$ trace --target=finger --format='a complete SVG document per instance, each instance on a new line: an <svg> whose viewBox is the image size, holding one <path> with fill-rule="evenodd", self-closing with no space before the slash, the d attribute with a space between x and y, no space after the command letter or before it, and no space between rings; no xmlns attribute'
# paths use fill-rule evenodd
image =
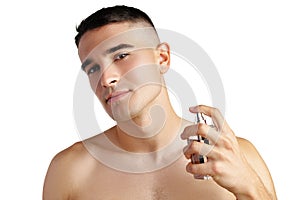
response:
<svg viewBox="0 0 300 200"><path fill-rule="evenodd" d="M185 127L185 128L182 134L181 133L181 138L183 139L187 139L191 136L199 135L203 137L208 139L210 143L211 144L215 144L217 141L219 137L220 133L216 128L210 126L205 124L200 123L198 124L197 124Z"/></svg>
<svg viewBox="0 0 300 200"><path fill-rule="evenodd" d="M199 126L201 126L200 122L199 124L192 125L185 127L181 135L181 137L183 140L187 139L191 136L200 135L198 134L198 130ZM201 135L204 137L206 136Z"/></svg>
<svg viewBox="0 0 300 200"><path fill-rule="evenodd" d="M213 148L215 147L204 143L193 141L192 142L185 147L184 146L183 152L186 158L189 159L191 158L193 154L201 155L206 156L211 158L215 157L213 155Z"/></svg>
<svg viewBox="0 0 300 200"><path fill-rule="evenodd" d="M227 125L225 120L220 111L216 108L204 105L200 105L192 107L189 108L190 112L195 113L199 112L204 114L212 118L213 122L216 126L218 130L222 130L222 127Z"/></svg>
<svg viewBox="0 0 300 200"><path fill-rule="evenodd" d="M203 176L208 175L212 176L213 174L213 172L211 168L211 164L212 163L208 162L201 164L193 164L190 162L189 162L186 167L186 171L192 174L195 174Z"/></svg>

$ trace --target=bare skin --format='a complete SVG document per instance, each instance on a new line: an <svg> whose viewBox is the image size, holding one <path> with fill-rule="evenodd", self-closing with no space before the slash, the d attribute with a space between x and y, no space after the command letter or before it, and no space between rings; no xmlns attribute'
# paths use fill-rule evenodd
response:
<svg viewBox="0 0 300 200"><path fill-rule="evenodd" d="M79 142L58 154L53 160L50 166L47 174L43 196L45 200L50 199L119 199L191 199L229 199L237 199L234 195L224 188L221 187L212 180L197 180L190 174L185 171L188 160L183 156L173 164L160 170L150 173L134 174L117 171L102 164L90 155L82 142ZM260 175L261 179L269 190L274 192L273 184L271 180L270 176L264 163L250 143L244 139L238 138L239 144L245 155L248 155L249 163L254 163L257 170ZM115 129L111 129L108 133Z"/></svg>
<svg viewBox="0 0 300 200"><path fill-rule="evenodd" d="M122 106L122 99L117 98L108 100L108 97L114 96L117 87L121 79L126 73L145 62L157 64L159 73L153 73L153 80L160 80L166 72L170 65L170 53L168 44L161 44L154 50L143 50L127 55L122 54L122 61L116 60L110 69L102 72L100 79L93 75L89 75L90 84L92 88L108 114L117 121L117 125L97 137L100 141L105 135L111 143L124 150L135 153L143 153L154 152L168 145L179 133L182 140L186 140L188 136L198 134L208 138L213 144L212 150L204 152L206 147L201 143L193 143L181 149L181 156L171 164L160 169L145 173L132 173L116 170L95 158L87 149L84 142L78 142L55 156L49 167L44 186L43 199L47 200L82 199L143 199L147 200L166 199L225 199L276 199L275 189L269 172L263 160L252 144L247 140L236 137L220 113L214 108L206 106L198 106L189 110L194 113L198 111L212 118L216 127L216 131L211 133L205 124L193 125L178 117L171 106L163 80L160 87L154 86L145 87L134 90L126 90L126 94L121 98L126 99L129 92L130 96L128 103L130 120L120 121L113 113L114 101L120 101L115 105ZM132 29L134 27L143 27L146 23L119 23L107 25L84 34L79 44L79 57L83 63L92 50L100 43L115 34ZM140 127L146 127L152 120L148 113L156 105L162 106L165 112L165 121L159 132L152 137L150 129L139 129L138 133L144 136L150 136L144 138L134 137L120 127L136 128L132 122ZM209 161L204 164L190 164L190 156L195 153L207 155ZM193 178L193 174L211 175L213 179L207 180L197 180ZM124 61L134 63L127 66ZM85 72L89 71L91 67L86 67ZM105 150L98 146L99 151ZM139 80L133 80L137 84ZM122 67L117 66L122 63ZM130 99L134 99L133 103Z"/></svg>

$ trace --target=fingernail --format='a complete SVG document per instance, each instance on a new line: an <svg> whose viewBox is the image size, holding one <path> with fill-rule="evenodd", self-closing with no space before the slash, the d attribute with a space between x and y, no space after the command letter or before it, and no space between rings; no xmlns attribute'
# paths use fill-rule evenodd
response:
<svg viewBox="0 0 300 200"><path fill-rule="evenodd" d="M191 165L188 165L186 169L188 170L186 171L191 171Z"/></svg>
<svg viewBox="0 0 300 200"><path fill-rule="evenodd" d="M182 132L180 135L180 136L183 141L185 139Z"/></svg>
<svg viewBox="0 0 300 200"><path fill-rule="evenodd" d="M197 111L197 106L191 106L193 107L189 107L189 110L193 111Z"/></svg>

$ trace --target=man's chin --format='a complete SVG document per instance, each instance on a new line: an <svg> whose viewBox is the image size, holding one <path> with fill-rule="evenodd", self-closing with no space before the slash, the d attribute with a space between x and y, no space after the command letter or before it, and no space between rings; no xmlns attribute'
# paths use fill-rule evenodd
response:
<svg viewBox="0 0 300 200"><path fill-rule="evenodd" d="M128 109L130 110L126 109L127 110L119 109L112 109L110 113L109 112L109 116L115 121L118 122L122 122L131 121L135 118L138 117L139 113L136 108L134 109Z"/></svg>
<svg viewBox="0 0 300 200"><path fill-rule="evenodd" d="M128 109L121 109L119 106L116 108L117 107L111 108L108 110L106 110L108 114L114 121L119 122L124 122L130 120L135 116L133 115L132 115Z"/></svg>

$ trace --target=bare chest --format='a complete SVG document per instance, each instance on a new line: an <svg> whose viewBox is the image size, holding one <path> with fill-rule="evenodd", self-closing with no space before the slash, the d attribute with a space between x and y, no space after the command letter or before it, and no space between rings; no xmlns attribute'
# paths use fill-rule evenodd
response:
<svg viewBox="0 0 300 200"><path fill-rule="evenodd" d="M206 181L200 180L195 180L192 175L185 172L185 165L181 165L179 160L177 164L152 173L136 174L123 173L112 170L107 170L95 171L82 182L76 190L76 195L71 199L108 200L136 200L178 200L183 199L196 200L206 199L217 200L221 199L226 200L236 199L233 195L226 190L217 185L213 180Z"/></svg>

